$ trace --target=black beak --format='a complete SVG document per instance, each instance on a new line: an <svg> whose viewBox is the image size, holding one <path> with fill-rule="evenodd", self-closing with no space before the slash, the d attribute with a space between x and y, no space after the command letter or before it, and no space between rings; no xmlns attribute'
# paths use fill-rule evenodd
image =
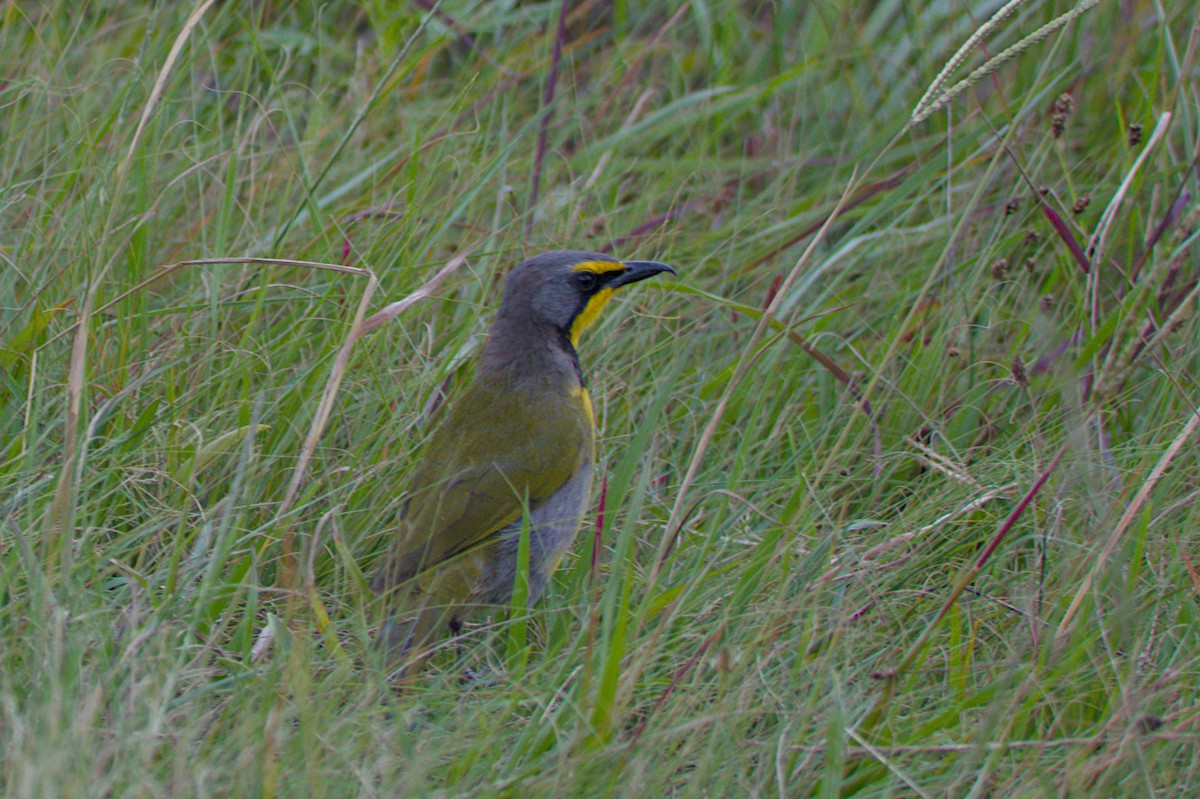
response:
<svg viewBox="0 0 1200 799"><path fill-rule="evenodd" d="M676 271L671 267L663 263L651 261L625 261L623 263L626 269L613 277L613 279L606 286L614 289L655 276L662 273L667 272L673 275L677 275Z"/></svg>

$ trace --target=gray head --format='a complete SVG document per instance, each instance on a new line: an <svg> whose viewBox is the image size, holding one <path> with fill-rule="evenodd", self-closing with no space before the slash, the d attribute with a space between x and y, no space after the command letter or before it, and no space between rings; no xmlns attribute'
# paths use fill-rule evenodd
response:
<svg viewBox="0 0 1200 799"><path fill-rule="evenodd" d="M549 326L566 336L573 346L577 346L580 334L594 321L615 290L635 282L666 272L676 274L672 267L653 261L621 261L600 253L569 250L560 250L540 254L518 264L507 276L497 321L522 322L539 327Z"/></svg>

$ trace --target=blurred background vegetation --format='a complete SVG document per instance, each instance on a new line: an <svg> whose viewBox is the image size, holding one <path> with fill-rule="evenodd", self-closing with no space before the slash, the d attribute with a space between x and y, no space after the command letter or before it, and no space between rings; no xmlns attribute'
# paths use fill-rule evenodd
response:
<svg viewBox="0 0 1200 799"><path fill-rule="evenodd" d="M1198 370L1200 33L1189 3L1101 2L485 2L25 3L0 4L0 785L7 796L1192 796L1198 696ZM370 597L363 581L384 546L408 473L443 402L466 377L505 270L524 257L561 246L667 261L682 275L623 295L584 342L582 357L599 418L603 488L548 596L526 615L499 612L444 649L418 691L395 693L369 661ZM449 263L429 296L358 338L360 319L425 287Z"/></svg>

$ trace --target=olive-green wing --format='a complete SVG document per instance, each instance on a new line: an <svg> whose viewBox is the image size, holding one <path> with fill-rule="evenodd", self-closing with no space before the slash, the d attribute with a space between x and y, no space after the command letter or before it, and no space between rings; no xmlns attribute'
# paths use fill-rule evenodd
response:
<svg viewBox="0 0 1200 799"><path fill-rule="evenodd" d="M585 456L591 458L591 420L579 398L539 397L489 396L472 385L459 399L433 437L413 481L396 541L371 584L377 593L393 588L459 553L471 549L520 516L525 496L533 506L552 495L580 468Z"/></svg>

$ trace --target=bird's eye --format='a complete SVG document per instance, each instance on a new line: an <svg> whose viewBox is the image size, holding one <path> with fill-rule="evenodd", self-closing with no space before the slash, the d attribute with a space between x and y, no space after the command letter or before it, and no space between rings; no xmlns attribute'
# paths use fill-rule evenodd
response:
<svg viewBox="0 0 1200 799"><path fill-rule="evenodd" d="M594 291L598 283L598 277L592 273L583 271L577 273L575 279L578 288L584 292L590 292Z"/></svg>

